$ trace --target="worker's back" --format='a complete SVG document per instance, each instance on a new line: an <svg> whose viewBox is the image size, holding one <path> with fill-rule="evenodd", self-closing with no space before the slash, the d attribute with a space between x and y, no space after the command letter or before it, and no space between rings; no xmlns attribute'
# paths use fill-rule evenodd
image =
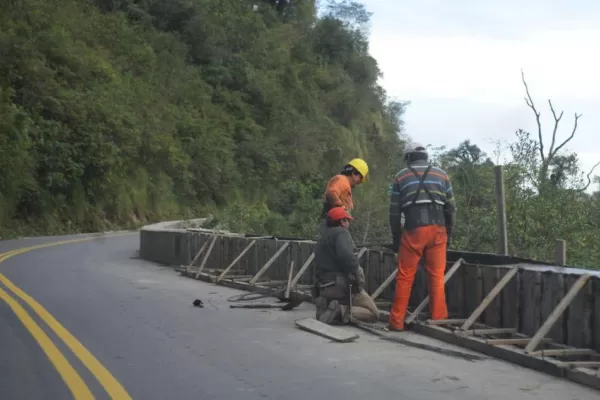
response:
<svg viewBox="0 0 600 400"><path fill-rule="evenodd" d="M404 229L412 229L420 226L435 225L445 226L444 208L454 201L450 181L446 172L439 168L432 166L425 160L420 160L414 162L397 174L392 187L392 195L390 207L390 217L399 223L402 213L405 217Z"/></svg>

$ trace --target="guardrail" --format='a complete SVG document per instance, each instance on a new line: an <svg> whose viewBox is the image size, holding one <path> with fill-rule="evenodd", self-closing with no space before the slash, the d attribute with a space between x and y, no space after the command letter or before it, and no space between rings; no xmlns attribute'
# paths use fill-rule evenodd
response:
<svg viewBox="0 0 600 400"><path fill-rule="evenodd" d="M427 279L423 268L419 268L411 295L407 320L423 333L559 376L563 376L600 389L600 272L561 267L513 257L476 253L449 251L446 278L446 294L450 317L443 321L428 321ZM286 238L248 236L227 232L196 228L183 229L177 220L145 227L140 231L140 257L147 260L175 266L183 275L249 290L269 290L274 285L283 285L287 292L296 291L310 302L310 296L306 291L312 284L314 241ZM358 255L365 272L367 290L376 299L381 310L387 310L393 295L397 261L394 253L384 248L361 248ZM386 318L388 312L382 311L382 319Z"/></svg>

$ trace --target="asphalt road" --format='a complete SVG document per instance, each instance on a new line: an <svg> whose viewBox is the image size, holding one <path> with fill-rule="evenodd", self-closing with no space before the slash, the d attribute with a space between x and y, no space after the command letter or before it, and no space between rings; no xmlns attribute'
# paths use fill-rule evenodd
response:
<svg viewBox="0 0 600 400"><path fill-rule="evenodd" d="M181 277L171 269L134 258L140 240L136 234L31 250L7 259L0 264L0 287L10 298L0 298L0 399L73 399L66 378L75 386L80 378L87 389L79 388L77 393L91 392L96 399L110 398L106 386L116 394L122 387L132 399L202 399L239 400L266 399L299 400L313 399L342 400L355 399L458 400L505 399L583 400L600 398L599 393L579 385L493 359L470 362L384 341L361 331L359 340L349 344L338 344L295 328L293 319L314 314L313 308L306 304L292 312L230 309L227 298L240 292ZM65 238L44 238L0 242L0 252ZM34 335L27 329L22 312L15 312L16 302L43 332ZM411 334L410 339L453 348L427 338ZM47 350L54 343L59 355L47 356L40 344L40 339ZM203 299L205 309L190 305L195 298ZM55 365L61 353L66 359L59 370ZM16 295L12 283L23 291ZM42 340L45 332L51 343Z"/></svg>

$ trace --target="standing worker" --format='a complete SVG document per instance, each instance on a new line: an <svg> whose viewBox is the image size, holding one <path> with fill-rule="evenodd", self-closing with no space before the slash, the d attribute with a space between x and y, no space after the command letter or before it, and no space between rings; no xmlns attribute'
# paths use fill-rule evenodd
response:
<svg viewBox="0 0 600 400"><path fill-rule="evenodd" d="M403 330L405 316L415 276L420 259L425 255L425 266L428 276L431 318L434 320L447 319L448 314L445 296L444 277L446 265L446 252L449 245L454 224L456 208L450 180L446 172L431 165L428 161L428 153L423 145L415 143L407 147L404 158L408 166L396 175L392 188L389 216L389 220L394 246L398 251L398 273L396 279L395 295L390 314L389 330ZM402 214L404 218L404 226L400 225Z"/></svg>
<svg viewBox="0 0 600 400"><path fill-rule="evenodd" d="M352 189L356 186L365 182L369 171L369 167L365 161L359 158L355 158L346 164L342 172L336 175L329 180L325 191L323 208L321 217L326 219L328 211L334 207L343 207L350 213L354 207L352 196Z"/></svg>
<svg viewBox="0 0 600 400"><path fill-rule="evenodd" d="M354 252L354 244L348 229L351 217L343 207L333 207L327 214L326 225L315 249L315 285L313 294L317 308L316 317L319 321L328 324L336 322L344 324L352 321L350 317L363 322L374 322L378 320L379 312L375 303L364 289L365 283L364 273Z"/></svg>

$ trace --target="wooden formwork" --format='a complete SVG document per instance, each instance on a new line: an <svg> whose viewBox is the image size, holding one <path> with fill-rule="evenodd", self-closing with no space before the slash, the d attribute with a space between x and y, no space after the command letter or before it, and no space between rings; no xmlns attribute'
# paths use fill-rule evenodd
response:
<svg viewBox="0 0 600 400"><path fill-rule="evenodd" d="M478 322L487 309L519 271L522 266L518 264L508 268L506 272L490 290L472 312L463 318L417 321L418 314L425 306L426 300L404 321L416 331L432 336L450 343L459 345L527 367L570 379L600 390L600 354L591 349L574 347L557 343L547 336L558 320L590 279L591 275L580 275L531 337L519 332L517 327L495 327ZM461 265L460 259L446 275L446 282Z"/></svg>
<svg viewBox="0 0 600 400"><path fill-rule="evenodd" d="M539 291L540 274L525 270L522 265L518 264L483 270L460 259L450 265L445 275L445 283L458 279L453 286L455 294L447 292L449 305L457 298L463 315L453 315L447 320L431 320L424 317L430 298L426 296L406 315L405 324L416 332L514 363L575 381L600 390L600 355L595 350L562 344L548 336L561 320L563 314L590 280L590 275L581 275L570 283L562 296L552 296L542 306L545 318L541 319L542 312L530 310L531 304L520 305L517 298L519 291ZM307 272L314 263L313 243L308 241L274 240L269 237L232 237L225 234L211 233L203 242L189 264L178 269L183 275L230 287L274 296L284 300L312 301L310 290L312 280ZM397 272L396 267L384 277L380 270L374 276L374 270L381 265L396 263L390 254L361 248L357 255L364 269L370 271L367 286L371 286L371 296L376 300L386 291L392 291ZM531 280L524 280L515 288L516 278L520 273ZM386 322L389 314L383 311L379 317ZM464 286L467 282L476 283L468 291ZM216 247L221 254L213 255ZM508 312L515 309L519 312Z"/></svg>

